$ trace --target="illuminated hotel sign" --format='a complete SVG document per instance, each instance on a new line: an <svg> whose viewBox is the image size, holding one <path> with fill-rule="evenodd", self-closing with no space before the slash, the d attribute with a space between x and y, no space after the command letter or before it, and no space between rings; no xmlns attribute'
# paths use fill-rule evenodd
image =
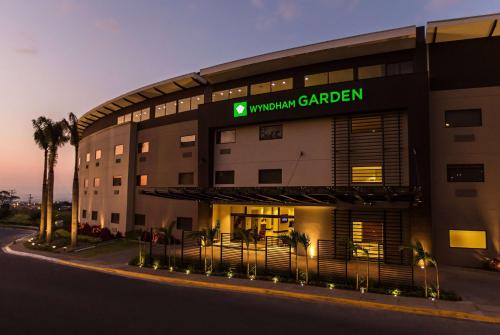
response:
<svg viewBox="0 0 500 335"><path fill-rule="evenodd" d="M271 111L276 111L299 107L306 107L318 105L331 104L355 101L363 101L363 88L353 88L349 89L309 94L311 95L302 95L295 99L276 101L258 104L249 104L245 101L235 102L233 105L233 115L235 118L240 117L244 117L255 113Z"/></svg>

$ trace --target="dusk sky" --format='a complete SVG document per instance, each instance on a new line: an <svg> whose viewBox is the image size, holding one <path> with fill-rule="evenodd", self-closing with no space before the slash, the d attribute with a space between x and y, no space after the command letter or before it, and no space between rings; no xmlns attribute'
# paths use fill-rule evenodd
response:
<svg viewBox="0 0 500 335"><path fill-rule="evenodd" d="M411 25L424 25L427 21L500 12L500 0L423 0L417 1L387 0L294 0L162 1L158 0L144 1L0 0L0 94L2 98L0 130L0 189L15 189L24 199L29 192L39 199L43 161L42 153L33 142L31 120L43 114L59 121L70 112L80 115L103 102L135 88L212 65L272 51L348 36ZM73 163L73 148L68 145L61 150L56 172L56 199L70 199Z"/></svg>

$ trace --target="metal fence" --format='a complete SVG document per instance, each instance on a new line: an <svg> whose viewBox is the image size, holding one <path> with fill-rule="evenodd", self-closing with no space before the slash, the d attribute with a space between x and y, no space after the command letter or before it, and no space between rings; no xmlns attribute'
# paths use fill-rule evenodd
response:
<svg viewBox="0 0 500 335"><path fill-rule="evenodd" d="M202 248L200 239L191 235L189 231L182 231L181 248L181 265L191 265L200 266L202 262L201 257Z"/></svg>
<svg viewBox="0 0 500 335"><path fill-rule="evenodd" d="M227 270L230 268L239 271L243 270L243 240L233 240L233 234L229 233L220 233L220 265L219 267L221 271Z"/></svg>
<svg viewBox="0 0 500 335"><path fill-rule="evenodd" d="M291 274L292 265L291 264L291 256L292 252L291 245L285 244L281 238L272 236L267 236L265 240L265 274L278 274L287 276Z"/></svg>

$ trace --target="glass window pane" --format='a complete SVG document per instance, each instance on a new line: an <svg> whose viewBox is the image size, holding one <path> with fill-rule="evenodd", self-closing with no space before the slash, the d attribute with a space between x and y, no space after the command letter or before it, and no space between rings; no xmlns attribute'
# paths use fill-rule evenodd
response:
<svg viewBox="0 0 500 335"><path fill-rule="evenodd" d="M270 82L266 82L264 83L260 83L251 85L251 95L256 95L265 93L269 93L271 90L270 86Z"/></svg>
<svg viewBox="0 0 500 335"><path fill-rule="evenodd" d="M150 108L146 108L141 111L141 121L144 121L150 119Z"/></svg>
<svg viewBox="0 0 500 335"><path fill-rule="evenodd" d="M281 184L282 182L282 170L280 169L262 169L264 170L259 170L259 184Z"/></svg>
<svg viewBox="0 0 500 335"><path fill-rule="evenodd" d="M486 231L457 230L450 230L449 233L450 243L450 247L455 248L465 248L486 249Z"/></svg>
<svg viewBox="0 0 500 335"><path fill-rule="evenodd" d="M271 91L274 92L291 89L293 88L293 78L286 78L281 80L273 81L271 83Z"/></svg>
<svg viewBox="0 0 500 335"><path fill-rule="evenodd" d="M384 64L379 64L377 65L368 66L360 67L358 69L358 79L367 79L372 78L383 77L385 74L385 68Z"/></svg>
<svg viewBox="0 0 500 335"><path fill-rule="evenodd" d="M137 111L133 113L133 122L140 122L141 120L141 111Z"/></svg>
<svg viewBox="0 0 500 335"><path fill-rule="evenodd" d="M447 176L448 182L484 182L484 164L447 164Z"/></svg>
<svg viewBox="0 0 500 335"><path fill-rule="evenodd" d="M329 82L332 83L338 83L342 82L353 81L354 79L353 68L348 68L350 69L345 69L333 71L329 72Z"/></svg>
<svg viewBox="0 0 500 335"><path fill-rule="evenodd" d="M197 95L199 96L195 96L191 97L191 109L193 110L198 109L198 106L204 103L204 95Z"/></svg>
<svg viewBox="0 0 500 335"><path fill-rule="evenodd" d="M247 86L243 86L243 87L234 88L229 90L229 97L230 99L242 97L247 96L248 92L248 88Z"/></svg>
<svg viewBox="0 0 500 335"><path fill-rule="evenodd" d="M267 140L282 139L283 137L283 129L282 125L273 125L269 126L262 126L260 127L259 138L261 140Z"/></svg>
<svg viewBox="0 0 500 335"><path fill-rule="evenodd" d="M185 136L181 136L180 141L180 143L181 147L185 147L194 146L196 142L196 135L187 135Z"/></svg>
<svg viewBox="0 0 500 335"><path fill-rule="evenodd" d="M117 119L117 124L121 124L124 123L124 116L119 116Z"/></svg>
<svg viewBox="0 0 500 335"><path fill-rule="evenodd" d="M482 120L481 109L470 109L466 110L451 110L445 111L445 127L475 127L482 126Z"/></svg>
<svg viewBox="0 0 500 335"><path fill-rule="evenodd" d="M304 78L304 83L305 87L328 84L328 74L329 73L325 72L324 73L320 73L308 75L307 74Z"/></svg>
<svg viewBox="0 0 500 335"><path fill-rule="evenodd" d="M215 176L215 184L234 184L234 171L216 171Z"/></svg>
<svg viewBox="0 0 500 335"><path fill-rule="evenodd" d="M382 166L359 166L357 167L352 167L352 183L382 183Z"/></svg>
<svg viewBox="0 0 500 335"><path fill-rule="evenodd" d="M99 187L100 185L100 178L96 178L98 177L94 178L94 187Z"/></svg>
<svg viewBox="0 0 500 335"><path fill-rule="evenodd" d="M100 150L96 150L95 155L95 159L97 160L101 159L102 155L102 151Z"/></svg>
<svg viewBox="0 0 500 335"><path fill-rule="evenodd" d="M217 134L217 141L215 141L219 144L231 143L235 143L235 136L236 130L232 129L234 130L228 130L218 131Z"/></svg>
<svg viewBox="0 0 500 335"><path fill-rule="evenodd" d="M380 132L382 128L382 121L381 116L372 116L368 117L358 117L352 118L351 125L351 134L366 133L371 133Z"/></svg>
<svg viewBox="0 0 500 335"><path fill-rule="evenodd" d="M155 108L155 118L161 117L165 116L165 104L160 104L162 105L157 105Z"/></svg>
<svg viewBox="0 0 500 335"><path fill-rule="evenodd" d="M213 93L212 96L212 101L214 102L226 100L229 98L229 90L221 90L223 91L218 91Z"/></svg>
<svg viewBox="0 0 500 335"><path fill-rule="evenodd" d="M178 111L179 113L184 112L191 110L190 101L192 100L189 98L184 98L186 99L182 99L178 100L178 104L179 108Z"/></svg>
<svg viewBox="0 0 500 335"><path fill-rule="evenodd" d="M122 155L124 152L124 147L121 143L121 145L116 145L115 148L115 155Z"/></svg>
<svg viewBox="0 0 500 335"><path fill-rule="evenodd" d="M174 114L176 113L176 109L177 103L176 101L172 101L165 104L165 114L168 115Z"/></svg>
<svg viewBox="0 0 500 335"><path fill-rule="evenodd" d="M188 172L190 173L179 173L178 178L178 184L181 185L190 185L194 184L194 173L192 172Z"/></svg>
<svg viewBox="0 0 500 335"><path fill-rule="evenodd" d="M89 152L88 154L87 152L86 157L86 162L90 162L90 157L91 157Z"/></svg>
<svg viewBox="0 0 500 335"><path fill-rule="evenodd" d="M124 122L131 122L131 113L127 113L129 114L124 115Z"/></svg>

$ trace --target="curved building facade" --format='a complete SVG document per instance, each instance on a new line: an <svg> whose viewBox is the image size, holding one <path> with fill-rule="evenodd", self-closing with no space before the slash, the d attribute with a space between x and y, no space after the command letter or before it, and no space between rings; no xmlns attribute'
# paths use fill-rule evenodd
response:
<svg viewBox="0 0 500 335"><path fill-rule="evenodd" d="M401 245L419 239L448 264L478 265L479 256L498 254L500 245L499 219L494 171L500 167L494 144L496 117L493 111L500 101L499 34L494 25L498 15L482 17L429 23L426 28L413 26L341 39L262 55L215 66L138 89L106 102L80 117L80 222L107 227L114 233L176 225L176 234L218 224L222 233L234 233L236 229L256 227L261 237L276 236L296 229L311 235L313 257L319 240L352 240L378 252L389 262L399 260Z"/></svg>

